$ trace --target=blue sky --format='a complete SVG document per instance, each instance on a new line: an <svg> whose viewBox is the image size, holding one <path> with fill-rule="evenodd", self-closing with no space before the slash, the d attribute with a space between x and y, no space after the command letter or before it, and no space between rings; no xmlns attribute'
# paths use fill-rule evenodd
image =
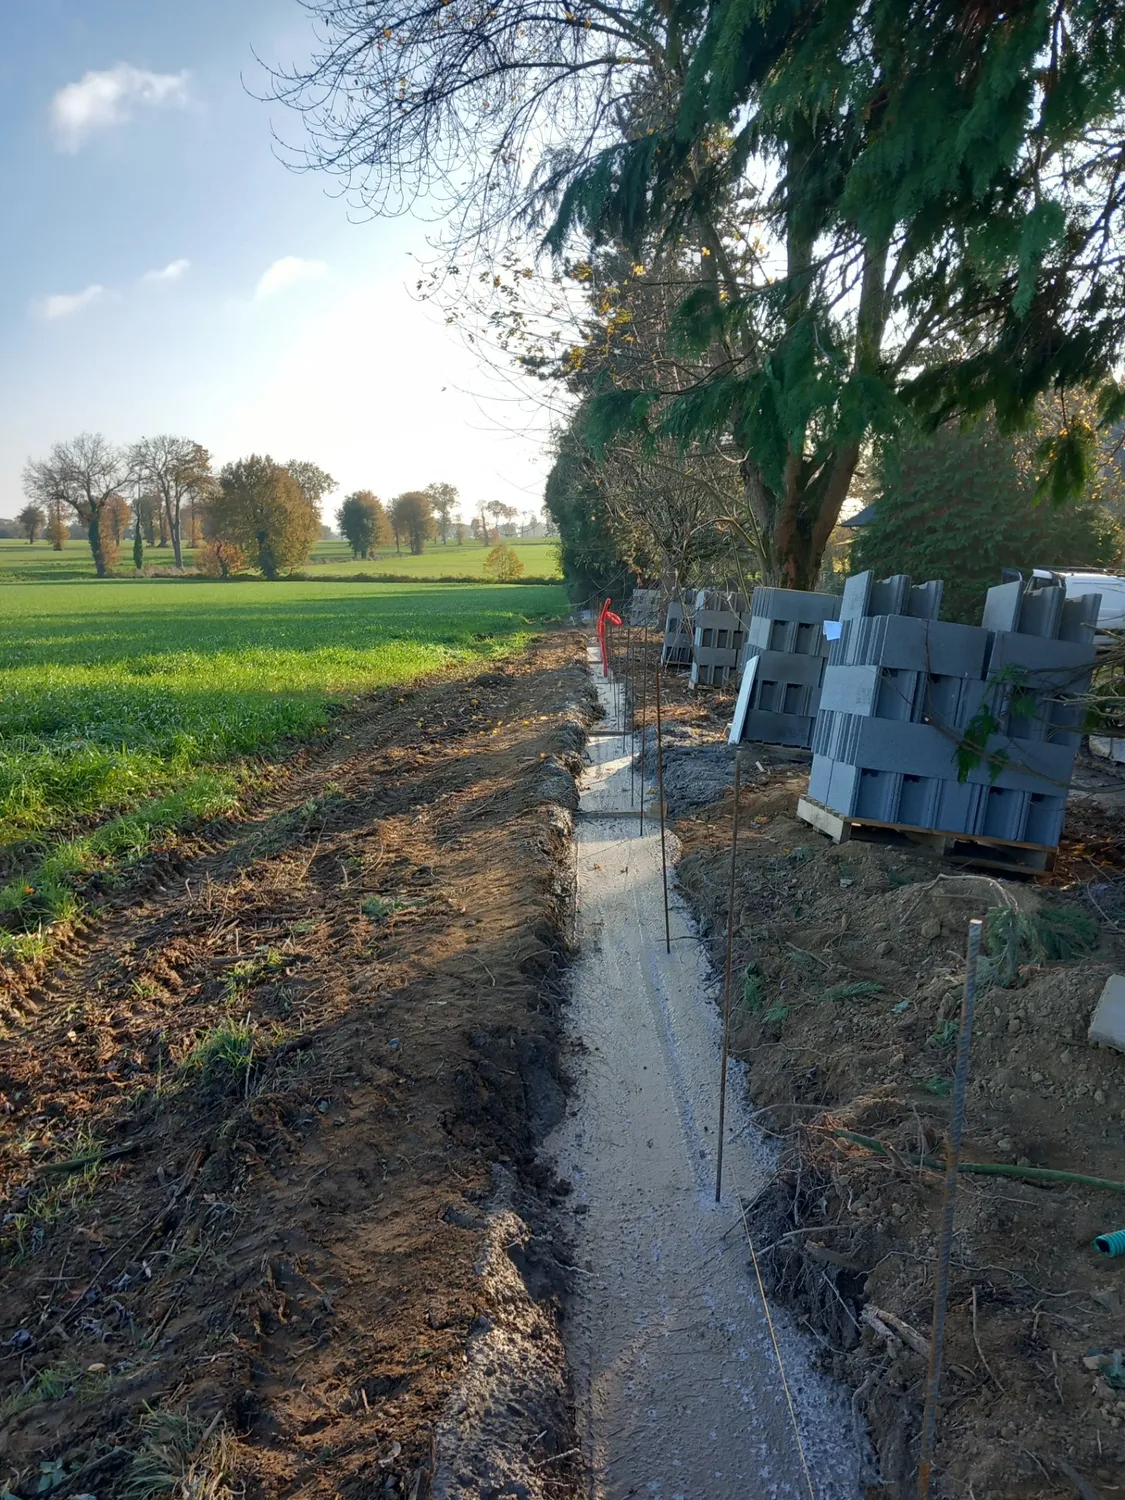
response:
<svg viewBox="0 0 1125 1500"><path fill-rule="evenodd" d="M334 179L289 171L274 155L270 130L299 141L299 117L250 97L244 84L263 86L254 55L286 65L309 55L312 23L292 0L0 0L0 192L6 226L0 241L0 516L19 510L21 468L57 440L90 428L121 442L161 430L182 433L207 445L219 463L251 451L314 459L340 480L341 492L364 486L386 496L442 478L459 486L467 511L485 497L537 510L546 473L543 422L500 397L506 393L431 309L410 297L428 226L411 218L353 223Z"/></svg>

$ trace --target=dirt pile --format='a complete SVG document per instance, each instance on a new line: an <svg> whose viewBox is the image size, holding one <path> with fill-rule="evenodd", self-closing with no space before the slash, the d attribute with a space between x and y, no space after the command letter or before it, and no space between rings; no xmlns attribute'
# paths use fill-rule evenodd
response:
<svg viewBox="0 0 1125 1500"><path fill-rule="evenodd" d="M998 911L992 984L981 996L973 1047L964 1158L977 1163L1050 1168L1125 1180L1125 1057L1088 1046L1085 1029L1106 976L1125 968L1125 927L1119 872L1125 857L1125 824L1103 809L1075 808L1055 883L1011 881L953 868L930 854L858 842L835 847L792 815L805 779L783 770L749 773L737 866L735 1051L748 1065L750 1098L760 1121L782 1139L782 1175L756 1209L755 1232L773 1288L822 1337L827 1365L855 1388L855 1415L871 1426L886 1496L912 1496L931 1314L942 1177L927 1164L944 1153L968 918ZM961 1176L934 1495L985 1500L1061 1500L1076 1493L1068 1470L1083 1476L1103 1500L1125 1493L1125 1379L1098 1356L1125 1348L1125 1264L1096 1254L1093 1236L1125 1224L1125 1194L982 1175ZM727 800L675 826L685 851L677 873L719 964L725 943L731 804ZM1062 934L1053 955L1011 936L1020 932ZM843 1131L880 1143L881 1151L847 1138Z"/></svg>
<svg viewBox="0 0 1125 1500"><path fill-rule="evenodd" d="M571 885L568 835L587 693L579 638L560 635L492 673L376 695L339 723L330 742L296 760L252 819L186 840L150 865L140 888L118 890L57 962L36 973L0 973L0 1177L3 1273L0 1283L0 1476L11 1495L154 1493L191 1475L198 1492L327 1496L460 1494L569 1495L574 1488L563 1354L554 1329L562 1280L534 1141L562 1111L557 1040ZM517 1401L503 1356L534 1349L535 1379ZM473 1401L472 1445L458 1443L455 1412ZM500 1357L477 1366L496 1329L503 1333ZM495 1465L494 1430L509 1456Z"/></svg>

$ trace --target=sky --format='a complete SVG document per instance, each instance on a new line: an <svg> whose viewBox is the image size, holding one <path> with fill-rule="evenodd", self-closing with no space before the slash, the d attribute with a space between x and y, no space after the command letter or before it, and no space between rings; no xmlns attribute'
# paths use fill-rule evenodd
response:
<svg viewBox="0 0 1125 1500"><path fill-rule="evenodd" d="M546 419L482 366L436 309L410 295L433 228L421 216L358 222L335 178L291 172L278 158L272 132L299 144L303 125L285 106L260 102L266 81L256 58L286 66L308 58L313 40L310 17L290 0L0 0L0 195L7 227L0 239L0 516L13 516L22 506L21 472L28 459L45 456L53 442L90 429L121 443L159 432L179 433L204 444L219 464L252 451L316 461L340 482L327 512L350 490L368 487L384 498L438 480L458 486L466 516L487 498L538 511L548 467Z"/></svg>

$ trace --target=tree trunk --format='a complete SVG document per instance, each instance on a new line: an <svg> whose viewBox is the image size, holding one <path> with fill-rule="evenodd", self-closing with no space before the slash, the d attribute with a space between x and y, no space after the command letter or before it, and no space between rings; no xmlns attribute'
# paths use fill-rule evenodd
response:
<svg viewBox="0 0 1125 1500"><path fill-rule="evenodd" d="M169 518L169 527L174 557L174 563L177 569L183 568L182 557L180 523L178 514Z"/></svg>
<svg viewBox="0 0 1125 1500"><path fill-rule="evenodd" d="M88 537L97 577L104 578L107 572L101 537L100 515L98 510L92 508L88 525Z"/></svg>

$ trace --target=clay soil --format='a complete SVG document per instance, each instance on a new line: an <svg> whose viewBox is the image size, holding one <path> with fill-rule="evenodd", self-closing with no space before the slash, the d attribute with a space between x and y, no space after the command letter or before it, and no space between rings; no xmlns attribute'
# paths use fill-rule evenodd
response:
<svg viewBox="0 0 1125 1500"><path fill-rule="evenodd" d="M925 852L857 842L837 847L794 818L808 772L751 746L745 754L736 883L734 1053L745 1062L750 1099L760 1123L777 1136L783 1170L751 1217L769 1284L819 1338L827 1366L853 1386L856 1427L867 1427L878 1461L870 1496L914 1496L942 1190L941 1174L916 1160L944 1156L968 918L1011 903L1028 915L1076 911L1093 923L1094 950L1063 961L1024 961L1009 987L992 986L980 998L972 1050L964 1160L1061 1169L1119 1181L1125 1178L1125 1057L1089 1046L1086 1027L1105 979L1125 966L1125 827L1119 815L1084 803L1074 806L1057 871L1047 881L976 874ZM1007 1178L961 1175L932 1494L966 1500L1112 1500L1125 1494L1125 1389L1096 1364L1096 1355L1125 1348L1125 1262L1097 1254L1093 1236L1125 1225L1125 1194L1074 1186L1042 1186ZM732 802L726 797L675 824L683 851L677 874L718 966L725 949ZM716 735L730 711L730 697L689 695L671 687L669 716ZM833 1133L841 1129L884 1143L885 1156Z"/></svg>
<svg viewBox="0 0 1125 1500"><path fill-rule="evenodd" d="M522 1297L522 1336L536 1346L538 1402L504 1404L504 1441L534 1478L521 1488L489 1478L487 1399L474 1425L476 1471L454 1473L448 1493L569 1496L574 1486L548 1195L534 1156L536 1141L562 1114L557 1031L571 887L568 840L586 697L582 639L561 633L494 670L376 695L342 717L328 741L292 759L252 816L181 841L101 900L100 911L40 971L0 972L0 1476L10 1496L425 1496L441 1463L442 1423L472 1367L474 1340L489 1339ZM496 1222L519 1283L481 1271Z"/></svg>

